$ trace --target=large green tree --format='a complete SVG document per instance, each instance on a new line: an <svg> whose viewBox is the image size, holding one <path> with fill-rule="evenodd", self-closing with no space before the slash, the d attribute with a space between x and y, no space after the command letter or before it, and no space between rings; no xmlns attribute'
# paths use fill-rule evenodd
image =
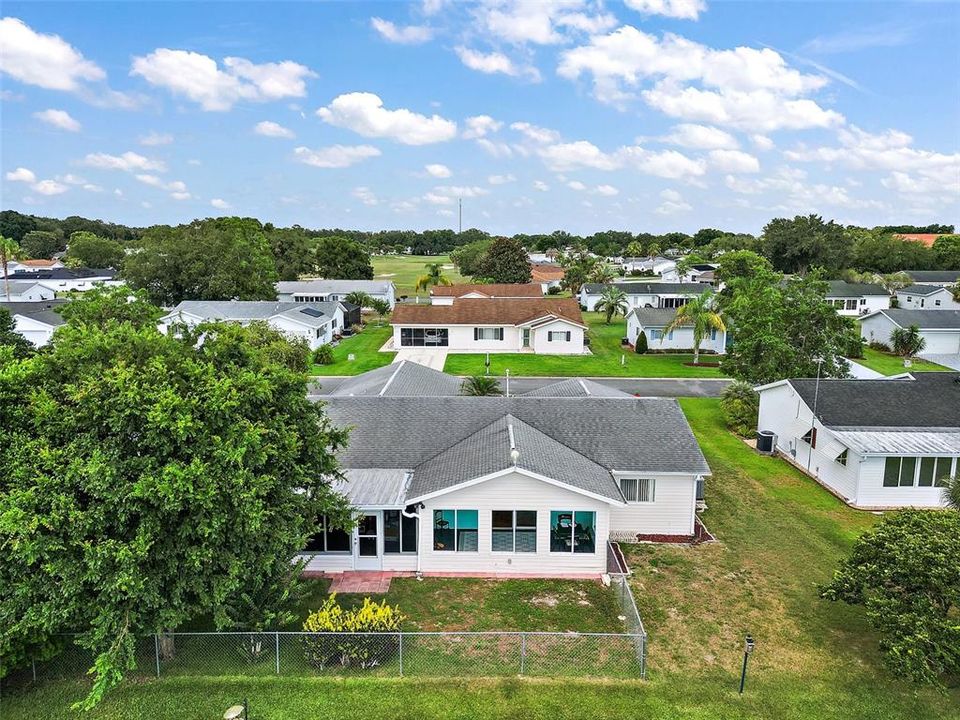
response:
<svg viewBox="0 0 960 720"><path fill-rule="evenodd" d="M935 257L938 268L948 270L960 270L960 235L945 235L938 238L933 244L932 251Z"/></svg>
<svg viewBox="0 0 960 720"><path fill-rule="evenodd" d="M268 223L263 227L274 258L279 278L283 281L296 281L301 274L309 272L312 268L311 240L304 229L298 226L287 228L277 228Z"/></svg>
<svg viewBox="0 0 960 720"><path fill-rule="evenodd" d="M485 255L479 263L478 275L494 283L519 284L529 283L531 279L531 267L526 249L519 241L512 238L498 237L492 241Z"/></svg>
<svg viewBox="0 0 960 720"><path fill-rule="evenodd" d="M56 307L56 311L61 315L68 324L76 326L104 326L114 323L128 323L137 328L156 326L156 321L165 313L158 307L150 302L144 290L132 291L125 286L109 287L94 287L78 295L76 300Z"/></svg>
<svg viewBox="0 0 960 720"><path fill-rule="evenodd" d="M70 236L66 258L69 263L91 268L119 268L124 258L124 250L120 243L115 240L98 236L88 231L77 231Z"/></svg>
<svg viewBox="0 0 960 720"><path fill-rule="evenodd" d="M559 255L558 261L565 273L560 285L565 289L570 291L572 295L577 296L582 286L589 281L596 267L601 262L599 258L592 255L584 248L580 247Z"/></svg>
<svg viewBox="0 0 960 720"><path fill-rule="evenodd" d="M489 238L485 238L462 245L450 253L451 260L457 268L460 274L465 277L471 277L479 275L480 265L492 242Z"/></svg>
<svg viewBox="0 0 960 720"><path fill-rule="evenodd" d="M358 242L347 238L334 236L318 238L313 253L313 262L314 270L324 278L335 279L370 280L374 278L374 271L370 259L370 254L364 246Z"/></svg>
<svg viewBox="0 0 960 720"><path fill-rule="evenodd" d="M0 652L8 669L26 661L66 633L79 633L76 641L93 653L95 682L83 708L92 705L134 665L136 637L167 631L198 615L212 613L217 628L260 622L257 617L239 618L241 594L257 597L292 579L290 561L316 527L318 514L327 513L334 524L349 527L353 520L343 498L332 491L330 482L339 475L334 453L346 440L345 432L330 425L321 406L307 399L307 347L290 341L265 325L206 324L178 338L160 334L154 326L113 320L102 323L70 323L60 328L50 350L21 361L0 350L0 523Z"/></svg>
<svg viewBox="0 0 960 720"><path fill-rule="evenodd" d="M275 284L277 275L274 259L259 221L249 218L226 217L194 221L188 225L152 227L145 232L140 243L124 261L122 273L132 287L145 290L153 302L162 305L174 305L184 300L263 300L276 298Z"/></svg>
<svg viewBox="0 0 960 720"><path fill-rule="evenodd" d="M803 273L815 267L821 267L831 273L837 273L848 266L852 251L852 241L843 226L831 221L825 222L819 215L797 216L793 219L777 218L769 222L764 228L762 242L764 254L779 271L787 273Z"/></svg>
<svg viewBox="0 0 960 720"><path fill-rule="evenodd" d="M64 250L65 246L62 231L34 230L25 234L20 244L24 252L28 257L38 259L49 259L56 253Z"/></svg>
<svg viewBox="0 0 960 720"><path fill-rule="evenodd" d="M860 537L849 557L842 562L832 581L820 591L823 598L865 607L868 618L880 635L880 646L890 666L898 676L905 675L918 682L940 684L960 676L960 541L960 513L955 510L903 510L896 513L886 514L877 526Z"/></svg>

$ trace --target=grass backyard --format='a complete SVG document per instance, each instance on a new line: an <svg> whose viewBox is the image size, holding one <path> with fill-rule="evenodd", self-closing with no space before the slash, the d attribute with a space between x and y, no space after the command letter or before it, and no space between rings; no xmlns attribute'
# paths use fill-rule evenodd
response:
<svg viewBox="0 0 960 720"><path fill-rule="evenodd" d="M591 356L554 356L530 354L490 354L490 373L502 376L508 368L513 376L582 377L723 377L718 368L685 365L693 360L692 354L664 354L650 353L641 355L620 347L621 339L626 335L626 321L620 317L607 325L599 313L586 312L583 317L589 327ZM448 373L465 376L484 373L485 354L449 354L444 369ZM701 355L701 362L716 362L716 356ZM625 362L621 366L621 356Z"/></svg>
<svg viewBox="0 0 960 720"><path fill-rule="evenodd" d="M390 339L392 330L388 319L384 319L383 325L378 327L376 321L369 322L363 331L340 342L333 350L334 362L328 365L313 364L310 374L318 376L342 376L355 375L390 364L395 356L392 352L379 352L380 347ZM356 357L353 361L347 360L350 353Z"/></svg>
<svg viewBox="0 0 960 720"><path fill-rule="evenodd" d="M393 255L384 255L371 257L374 270L374 280L390 280L395 284L397 297L404 295L414 297L416 293L414 289L417 279L425 273L425 264L441 263L445 266L444 275L454 283L461 283L466 281L456 270L448 255L431 256Z"/></svg>
<svg viewBox="0 0 960 720"><path fill-rule="evenodd" d="M868 347L864 347L864 357L853 361L885 375L894 375L906 372L916 371L920 372L951 371L949 368L918 358L912 359L910 368L904 367L902 357Z"/></svg>

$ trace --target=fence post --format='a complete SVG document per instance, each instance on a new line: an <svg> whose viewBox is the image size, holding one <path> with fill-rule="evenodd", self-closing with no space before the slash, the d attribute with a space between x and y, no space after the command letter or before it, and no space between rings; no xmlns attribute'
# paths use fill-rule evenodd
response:
<svg viewBox="0 0 960 720"><path fill-rule="evenodd" d="M645 679L646 675L646 655L647 649L646 647L647 637L645 632L641 637L641 659L640 663L641 675L641 679Z"/></svg>
<svg viewBox="0 0 960 720"><path fill-rule="evenodd" d="M155 633L155 653L156 671L156 675L159 679L160 675L160 662L159 639L159 635Z"/></svg>
<svg viewBox="0 0 960 720"><path fill-rule="evenodd" d="M279 675L280 673L280 651L279 636L279 632L276 632L275 635L276 663L276 674Z"/></svg>
<svg viewBox="0 0 960 720"><path fill-rule="evenodd" d="M403 633L399 631L398 635L399 639L399 673L402 678L403 674Z"/></svg>
<svg viewBox="0 0 960 720"><path fill-rule="evenodd" d="M520 676L524 675L525 669L526 645L526 633L521 633L521 653Z"/></svg>

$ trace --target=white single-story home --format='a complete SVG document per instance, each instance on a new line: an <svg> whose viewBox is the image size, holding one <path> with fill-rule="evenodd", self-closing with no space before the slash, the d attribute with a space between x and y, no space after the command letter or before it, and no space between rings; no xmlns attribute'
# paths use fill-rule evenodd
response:
<svg viewBox="0 0 960 720"><path fill-rule="evenodd" d="M387 300L392 310L396 303L396 289L393 282L380 280L350 280L328 279L313 279L300 281L281 281L276 284L278 300L282 302L314 303L319 302L332 302L343 301L351 292L363 292L375 299Z"/></svg>
<svg viewBox="0 0 960 720"><path fill-rule="evenodd" d="M619 282L610 284L586 283L580 288L579 303L588 311L594 311L596 303L600 301L603 292L612 285L626 293L629 307L675 308L685 304L692 298L711 288L710 284L691 283L648 282Z"/></svg>
<svg viewBox="0 0 960 720"><path fill-rule="evenodd" d="M890 307L891 295L879 285L864 283L851 283L841 280L828 281L828 289L825 296L826 301L836 308L838 314L846 316L857 316L866 314Z"/></svg>
<svg viewBox="0 0 960 720"><path fill-rule="evenodd" d="M63 261L56 259L26 259L22 260L9 260L7 264L7 274L33 272L43 270L50 270L64 267ZM4 277L4 271L2 266L0 266L0 277Z"/></svg>
<svg viewBox="0 0 960 720"><path fill-rule="evenodd" d="M661 276L664 282L688 283L699 283L714 284L716 281L715 273L717 266L713 264L696 264L689 267L682 276L676 267L664 271Z"/></svg>
<svg viewBox="0 0 960 720"><path fill-rule="evenodd" d="M177 325L184 324L192 327L204 322L220 321L247 324L256 321L262 321L288 336L305 339L311 350L332 341L335 335L341 334L344 325L344 310L339 302L300 303L265 301L183 301L158 321L160 331L165 333Z"/></svg>
<svg viewBox="0 0 960 720"><path fill-rule="evenodd" d="M883 509L903 507L941 507L944 503L942 479L956 476L960 467L960 373L918 373L877 380L839 379L788 379L757 387L760 397L758 430L774 432L776 449L853 506L866 509Z"/></svg>
<svg viewBox="0 0 960 720"><path fill-rule="evenodd" d="M71 292L82 292L99 286L112 287L123 285L123 281L116 278L116 271L111 269L71 268L59 267L52 268L20 270L9 275L10 281L18 281L35 282L54 293Z"/></svg>
<svg viewBox="0 0 960 720"><path fill-rule="evenodd" d="M63 300L44 300L46 301L8 302L0 302L0 308L6 309L10 314L14 323L14 331L25 337L36 347L43 347L49 343L56 329L65 323L63 317L53 309L69 301Z"/></svg>
<svg viewBox="0 0 960 720"><path fill-rule="evenodd" d="M547 294L550 289L555 288L560 288L565 275L565 270L560 266L556 264L541 263L543 264L531 264L531 282L540 284L543 294Z"/></svg>
<svg viewBox="0 0 960 720"><path fill-rule="evenodd" d="M584 334L586 329L579 307L574 299L544 297L540 298L456 298L451 304L437 305L400 304L395 309L390 321L394 329L393 348L398 349L412 347L437 347L452 352L532 352L540 354L581 354L585 353Z"/></svg>
<svg viewBox="0 0 960 720"><path fill-rule="evenodd" d="M693 328L688 325L679 327L665 333L665 329L675 317L676 309L654 308L636 308L627 314L627 337L630 343L635 345L640 332L646 333L649 350L694 351ZM700 352L725 354L727 345L727 331L712 328L701 341Z"/></svg>
<svg viewBox="0 0 960 720"><path fill-rule="evenodd" d="M348 446L338 455L346 479L335 486L359 512L359 525L348 531L326 526L310 540L304 552L308 571L334 572L356 570L417 571L424 573L496 573L536 576L567 575L600 576L607 568L608 540L687 539L694 536L698 489L710 471L677 402L673 399L586 397L448 397L433 403L428 396L406 397L324 397L325 411L335 424L352 427Z"/></svg>
<svg viewBox="0 0 960 720"><path fill-rule="evenodd" d="M896 296L898 303L898 307L906 309L923 309L927 310L944 309L960 310L960 302L955 301L950 290L947 286L935 285L918 285L909 286L896 291Z"/></svg>
<svg viewBox="0 0 960 720"><path fill-rule="evenodd" d="M527 283L525 284L457 284L446 286L436 286L431 289L430 296L432 305L452 305L455 299L526 298L541 298L545 294L539 283Z"/></svg>
<svg viewBox="0 0 960 720"><path fill-rule="evenodd" d="M960 270L908 270L904 272L917 284L930 285L937 285L942 287L946 287L960 283Z"/></svg>
<svg viewBox="0 0 960 720"><path fill-rule="evenodd" d="M0 286L0 296L4 301L21 303L39 302L54 299L55 295L54 291L36 281L4 279Z"/></svg>
<svg viewBox="0 0 960 720"><path fill-rule="evenodd" d="M650 272L657 276L661 276L665 273L672 271L676 268L676 260L660 256L647 256L645 257L627 257L618 259L618 263L624 273L629 274L635 272Z"/></svg>
<svg viewBox="0 0 960 720"><path fill-rule="evenodd" d="M861 336L868 342L878 342L891 346L891 334L895 329L917 326L920 334L925 340L924 354L960 354L960 310L922 310L897 308L877 311L860 317Z"/></svg>

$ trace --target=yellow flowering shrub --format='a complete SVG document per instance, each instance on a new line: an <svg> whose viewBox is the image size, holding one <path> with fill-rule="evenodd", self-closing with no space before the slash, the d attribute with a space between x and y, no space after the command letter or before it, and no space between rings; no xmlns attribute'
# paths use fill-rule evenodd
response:
<svg viewBox="0 0 960 720"><path fill-rule="evenodd" d="M399 636L389 633L399 633L404 617L397 606L389 606L385 600L378 603L367 597L360 608L343 609L332 594L319 609L308 616L303 625L304 632L317 634L304 637L304 643L307 660L314 666L321 669L335 663L344 666L372 667L383 664L395 654L399 645Z"/></svg>

